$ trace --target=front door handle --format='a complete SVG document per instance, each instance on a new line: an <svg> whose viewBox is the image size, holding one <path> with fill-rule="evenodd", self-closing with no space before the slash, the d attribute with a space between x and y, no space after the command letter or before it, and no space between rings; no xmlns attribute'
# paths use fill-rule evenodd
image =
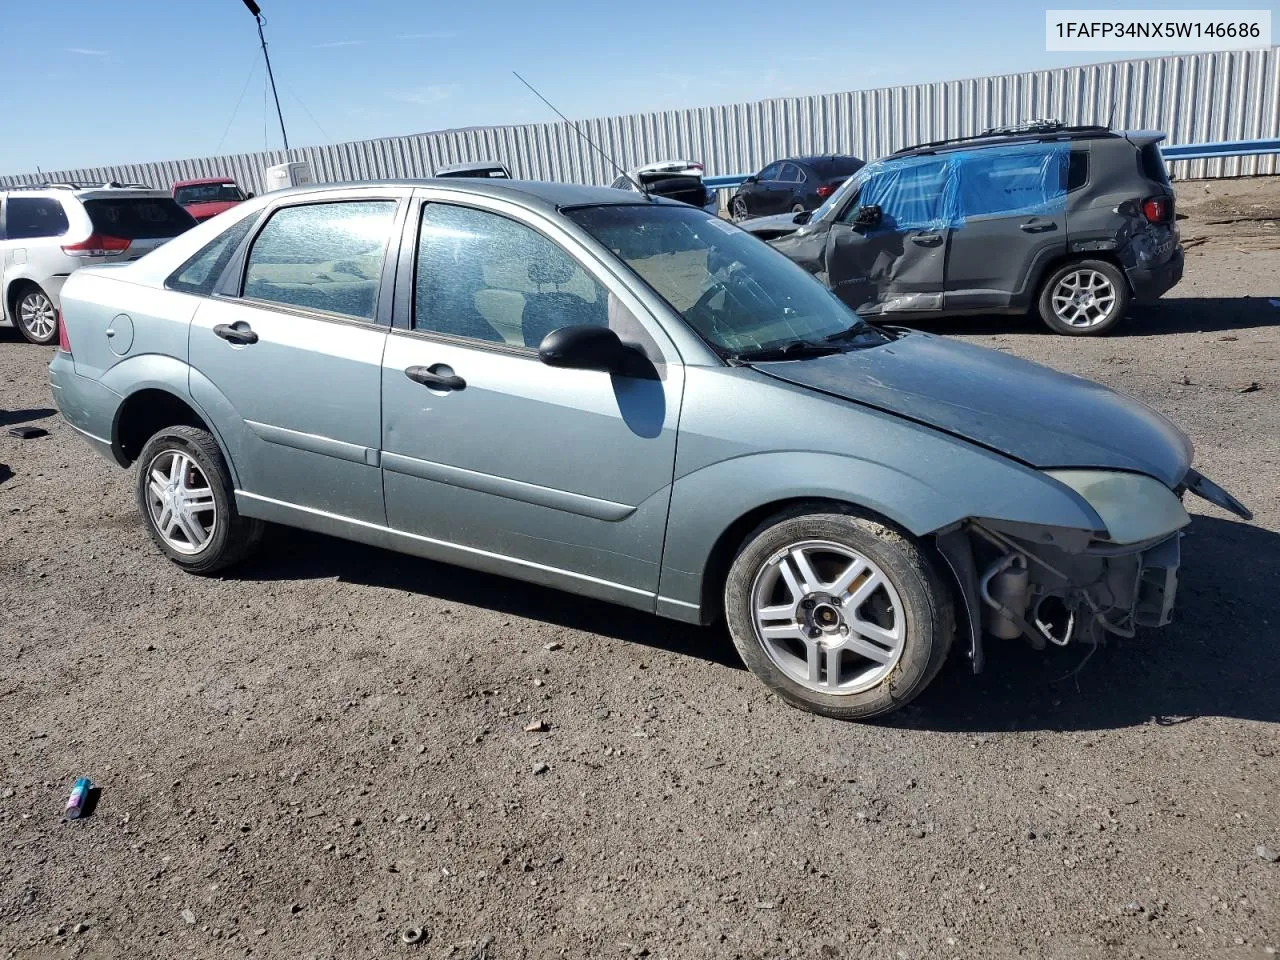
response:
<svg viewBox="0 0 1280 960"><path fill-rule="evenodd" d="M215 335L234 344L246 345L258 342L259 337L246 322L241 321L234 324L218 324L212 329Z"/></svg>
<svg viewBox="0 0 1280 960"><path fill-rule="evenodd" d="M448 391L463 390L466 386L466 380L451 373L445 374L435 372L440 369L451 369L441 364L437 364L430 367L422 366L413 366L406 368L405 373L408 378L429 388Z"/></svg>
<svg viewBox="0 0 1280 960"><path fill-rule="evenodd" d="M919 233L911 236L911 240L917 244L929 246L941 243L943 239L942 235L938 233Z"/></svg>
<svg viewBox="0 0 1280 960"><path fill-rule="evenodd" d="M1020 225L1020 230L1030 233L1045 232L1058 229L1055 221L1035 218Z"/></svg>

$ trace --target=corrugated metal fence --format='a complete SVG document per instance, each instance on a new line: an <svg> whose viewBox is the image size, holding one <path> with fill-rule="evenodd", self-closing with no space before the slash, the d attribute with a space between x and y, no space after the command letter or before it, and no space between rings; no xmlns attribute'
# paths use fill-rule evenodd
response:
<svg viewBox="0 0 1280 960"><path fill-rule="evenodd" d="M1213 53L1119 62L992 77L586 120L579 126L624 167L676 156L704 161L709 176L751 172L782 156L841 152L874 159L908 144L976 133L989 127L1049 117L1073 123L1110 123L1116 128L1164 130L1171 144L1280 137L1280 47L1262 50ZM308 160L318 182L425 176L443 164L485 159L504 160L517 178L608 184L616 174L566 123L559 123L466 129L323 146L187 160L99 167L1 177L0 185L66 180L138 182L168 189L175 180L207 176L229 176L258 193L264 189L264 169L291 160ZM1278 173L1276 155L1173 162L1175 177L1196 178Z"/></svg>

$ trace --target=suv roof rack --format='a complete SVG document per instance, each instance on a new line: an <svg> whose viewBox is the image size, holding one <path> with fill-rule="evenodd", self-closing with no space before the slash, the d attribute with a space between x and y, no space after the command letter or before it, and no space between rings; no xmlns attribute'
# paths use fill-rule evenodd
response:
<svg viewBox="0 0 1280 960"><path fill-rule="evenodd" d="M7 191L62 189L67 190L108 189L138 189L155 190L150 185L138 183L123 183L115 181L101 182L57 181L47 181L42 183L30 184L24 184L3 188Z"/></svg>
<svg viewBox="0 0 1280 960"><path fill-rule="evenodd" d="M1020 140L1033 141L1047 138L1060 139L1081 138L1111 134L1110 127L1103 125L1068 125L1053 119L1039 119L1018 124L990 128L976 135L951 138L909 146L894 151L893 155L917 152L923 153L938 149L985 140Z"/></svg>

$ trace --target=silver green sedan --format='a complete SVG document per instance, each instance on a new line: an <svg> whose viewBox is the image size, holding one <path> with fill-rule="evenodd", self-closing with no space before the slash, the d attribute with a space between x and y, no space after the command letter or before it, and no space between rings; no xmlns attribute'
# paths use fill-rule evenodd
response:
<svg viewBox="0 0 1280 960"><path fill-rule="evenodd" d="M1015 358L900 328L868 326L797 265L738 228L688 205L605 189L516 182L443 180L312 187L264 195L199 226L133 264L78 270L62 290L63 341L49 368L54 397L66 420L106 457L135 469L138 507L158 548L182 569L201 574L230 567L257 546L268 520L531 581L698 624L724 619L746 664L786 701L832 717L871 718L906 704L933 679L957 636L976 670L992 641L1087 645L1170 620L1189 491L1247 518L1246 509L1192 468L1189 441L1158 413L1102 387Z"/></svg>

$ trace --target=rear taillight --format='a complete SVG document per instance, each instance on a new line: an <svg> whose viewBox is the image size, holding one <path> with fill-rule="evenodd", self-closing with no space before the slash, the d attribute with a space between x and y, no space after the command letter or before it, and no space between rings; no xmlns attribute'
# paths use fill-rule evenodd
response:
<svg viewBox="0 0 1280 960"><path fill-rule="evenodd" d="M819 186L816 191L818 197L825 200L833 194L837 188L835 185L828 184Z"/></svg>
<svg viewBox="0 0 1280 960"><path fill-rule="evenodd" d="M62 250L69 255L76 256L103 257L122 253L129 248L131 241L127 239L94 233L84 240L74 244L63 245Z"/></svg>
<svg viewBox="0 0 1280 960"><path fill-rule="evenodd" d="M1144 216L1150 223L1166 223L1173 219L1173 201L1171 197L1161 196L1148 198L1142 202L1141 209Z"/></svg>
<svg viewBox="0 0 1280 960"><path fill-rule="evenodd" d="M59 350L67 354L71 354L71 347L66 327L60 309L55 313L59 337Z"/></svg>

